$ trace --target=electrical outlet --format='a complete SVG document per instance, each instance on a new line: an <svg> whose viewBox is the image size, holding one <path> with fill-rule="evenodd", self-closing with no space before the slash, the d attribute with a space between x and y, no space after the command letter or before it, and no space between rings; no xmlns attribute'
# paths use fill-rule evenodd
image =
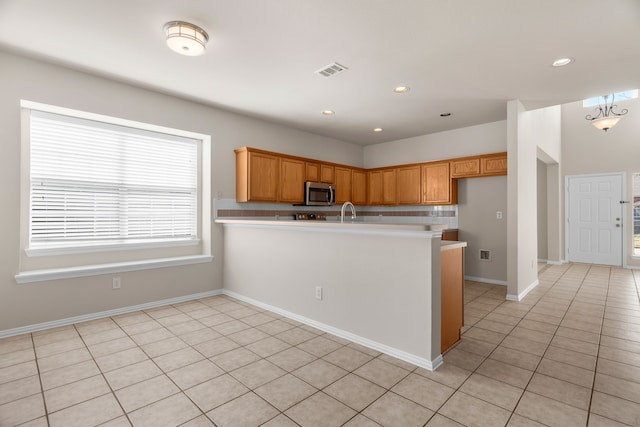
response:
<svg viewBox="0 0 640 427"><path fill-rule="evenodd" d="M496 211L496 219L502 219L503 217L503 212L501 211Z"/></svg>
<svg viewBox="0 0 640 427"><path fill-rule="evenodd" d="M323 296L323 288L319 286L316 286L315 289L315 298L319 300L322 300Z"/></svg>
<svg viewBox="0 0 640 427"><path fill-rule="evenodd" d="M121 289L121 278L119 277L114 277L112 280L112 289L116 290L117 289Z"/></svg>

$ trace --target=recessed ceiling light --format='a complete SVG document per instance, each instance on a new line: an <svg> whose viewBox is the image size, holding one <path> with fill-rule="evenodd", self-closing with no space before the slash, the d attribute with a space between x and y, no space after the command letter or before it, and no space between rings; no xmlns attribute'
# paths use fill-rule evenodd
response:
<svg viewBox="0 0 640 427"><path fill-rule="evenodd" d="M571 58L562 58L557 60L552 63L552 67L562 67L567 65L573 62L574 60Z"/></svg>
<svg viewBox="0 0 640 427"><path fill-rule="evenodd" d="M404 93L410 90L411 89L407 86L399 86L395 88L394 87L394 92L397 93Z"/></svg>
<svg viewBox="0 0 640 427"><path fill-rule="evenodd" d="M334 115L336 113L332 110L325 110L321 112L323 113L322 114L326 116Z"/></svg>
<svg viewBox="0 0 640 427"><path fill-rule="evenodd" d="M441 112L440 117L448 117L452 115L452 113L442 113Z"/></svg>
<svg viewBox="0 0 640 427"><path fill-rule="evenodd" d="M373 131L376 132L382 132L383 130L383 128L374 128Z"/></svg>

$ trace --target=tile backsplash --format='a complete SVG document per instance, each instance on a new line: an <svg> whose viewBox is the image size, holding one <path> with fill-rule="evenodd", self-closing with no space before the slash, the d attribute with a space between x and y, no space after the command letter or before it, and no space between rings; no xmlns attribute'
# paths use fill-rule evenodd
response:
<svg viewBox="0 0 640 427"><path fill-rule="evenodd" d="M232 199L214 199L214 219L250 219L293 220L294 213L305 212L321 213L327 216L327 220L338 220L340 215L340 205L328 206L299 206L280 204L258 203L239 203ZM458 205L448 206L396 206L392 207L370 206L356 206L357 217L368 222L417 223L430 224L445 224L452 228L458 228Z"/></svg>

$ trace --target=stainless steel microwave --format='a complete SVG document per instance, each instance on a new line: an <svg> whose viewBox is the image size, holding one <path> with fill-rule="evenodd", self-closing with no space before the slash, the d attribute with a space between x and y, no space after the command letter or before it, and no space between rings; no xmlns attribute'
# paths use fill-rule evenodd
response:
<svg viewBox="0 0 640 427"><path fill-rule="evenodd" d="M305 199L304 204L310 206L322 206L333 205L335 202L335 187L333 184L317 182L305 181Z"/></svg>

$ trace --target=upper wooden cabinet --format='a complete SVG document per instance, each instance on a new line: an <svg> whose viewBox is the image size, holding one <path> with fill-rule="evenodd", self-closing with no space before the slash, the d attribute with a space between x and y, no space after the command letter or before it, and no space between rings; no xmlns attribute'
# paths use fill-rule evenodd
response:
<svg viewBox="0 0 640 427"><path fill-rule="evenodd" d="M367 176L366 171L362 170L352 169L352 187L351 202L356 205L365 205L367 202Z"/></svg>
<svg viewBox="0 0 640 427"><path fill-rule="evenodd" d="M316 162L312 162L306 161L305 181L321 182L330 183L335 183L335 170L334 166L326 164Z"/></svg>
<svg viewBox="0 0 640 427"><path fill-rule="evenodd" d="M316 182L320 181L320 164L315 162L305 162L305 180L307 181L311 181Z"/></svg>
<svg viewBox="0 0 640 427"><path fill-rule="evenodd" d="M453 178L458 178L475 177L480 176L480 159L481 158L477 157L470 158L456 159L450 162L451 176Z"/></svg>
<svg viewBox="0 0 640 427"><path fill-rule="evenodd" d="M320 182L331 183L336 183L335 170L334 166L324 164L320 164Z"/></svg>
<svg viewBox="0 0 640 427"><path fill-rule="evenodd" d="M483 176L506 175L507 173L507 152L503 153L499 153L491 155L486 155L481 157L481 171Z"/></svg>
<svg viewBox="0 0 640 427"><path fill-rule="evenodd" d="M348 201L351 201L352 193L352 170L349 168L335 167L335 176L336 198L336 203L341 204Z"/></svg>
<svg viewBox="0 0 640 427"><path fill-rule="evenodd" d="M457 203L457 181L451 179L450 174L450 166L449 162L435 162L422 165L421 173L422 185L422 203L427 204L447 205Z"/></svg>
<svg viewBox="0 0 640 427"><path fill-rule="evenodd" d="M368 170L276 153L245 147L236 150L236 201L278 202L295 204L304 202L304 181L317 181L335 184L336 190L336 205L348 201L360 205L416 205L420 204L445 205L457 203L457 178L464 178L503 175L507 174L507 152L466 157L434 162L394 166Z"/></svg>
<svg viewBox="0 0 640 427"><path fill-rule="evenodd" d="M410 204L412 205L421 204L421 169L420 165L413 165L409 166L401 167L396 168L396 202L399 204Z"/></svg>
<svg viewBox="0 0 640 427"><path fill-rule="evenodd" d="M454 159L450 161L451 175L452 178L466 178L488 176L507 175L507 152L499 153L462 158Z"/></svg>
<svg viewBox="0 0 640 427"><path fill-rule="evenodd" d="M383 189L382 200L384 205L393 205L397 203L397 197L396 190L397 192L396 179L396 169L385 169L382 173L383 185Z"/></svg>
<svg viewBox="0 0 640 427"><path fill-rule="evenodd" d="M240 202L258 201L263 202L278 202L279 169L279 157L274 155L262 152L249 150L246 147L241 149L235 150L236 154L236 200Z"/></svg>
<svg viewBox="0 0 640 427"><path fill-rule="evenodd" d="M396 169L381 169L368 172L368 205L396 205Z"/></svg>
<svg viewBox="0 0 640 427"><path fill-rule="evenodd" d="M367 171L367 179L368 183L367 185L368 195L367 199L369 205L381 205L382 203L383 184L382 181L382 170L377 170L375 171Z"/></svg>
<svg viewBox="0 0 640 427"><path fill-rule="evenodd" d="M281 202L296 203L304 203L304 186L306 166L304 161L284 157L280 159L279 188L279 196L278 200Z"/></svg>

